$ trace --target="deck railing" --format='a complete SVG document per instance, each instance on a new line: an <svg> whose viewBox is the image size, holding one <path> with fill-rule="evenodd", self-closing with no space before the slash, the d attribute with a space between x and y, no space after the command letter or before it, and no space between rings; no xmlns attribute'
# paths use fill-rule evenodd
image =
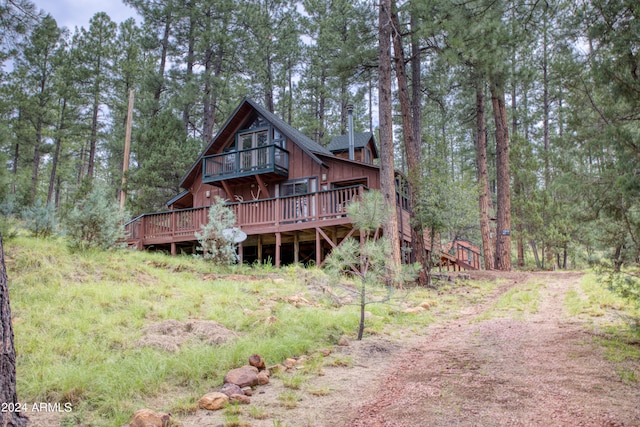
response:
<svg viewBox="0 0 640 427"><path fill-rule="evenodd" d="M254 175L258 173L276 172L285 175L288 173L289 163L289 153L278 145L272 144L259 147L235 151L203 157L203 182L212 182L230 178Z"/></svg>
<svg viewBox="0 0 640 427"><path fill-rule="evenodd" d="M481 269L480 253L466 246L456 242L453 246L450 252L456 257L457 261L466 264L471 267L475 269Z"/></svg>
<svg viewBox="0 0 640 427"><path fill-rule="evenodd" d="M306 194L234 203L227 204L234 212L237 221L237 225L250 234L252 229L264 229L268 227L276 228L282 225L311 222L346 217L346 205L360 195L365 190L365 186L355 186ZM201 231L201 225L208 223L209 207L201 207L140 215L125 225L127 241L131 243L144 244L151 242L156 244L182 240L195 240L194 233Z"/></svg>

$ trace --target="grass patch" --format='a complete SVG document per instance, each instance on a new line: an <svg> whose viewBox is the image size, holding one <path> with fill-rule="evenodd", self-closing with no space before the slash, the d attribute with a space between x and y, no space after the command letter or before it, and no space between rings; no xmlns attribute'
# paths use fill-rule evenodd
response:
<svg viewBox="0 0 640 427"><path fill-rule="evenodd" d="M250 405L248 411L249 415L251 418L259 420L263 420L269 418L269 413L265 408L260 406Z"/></svg>
<svg viewBox="0 0 640 427"><path fill-rule="evenodd" d="M637 320L640 316L637 307L613 293L599 282L594 274L585 274L582 279L578 290L573 289L568 291L565 300L565 307L570 314L585 316L591 319L593 325L598 331L598 337L594 341L604 349L605 358L615 364L615 369L621 380L625 382L636 383L640 374L637 370L636 364L640 357L640 330L637 326Z"/></svg>
<svg viewBox="0 0 640 427"><path fill-rule="evenodd" d="M480 316L477 320L484 320L496 317L511 317L517 319L522 319L525 314L532 314L537 312L541 296L540 289L544 284L528 282L520 286L515 287L504 293L492 307Z"/></svg>
<svg viewBox="0 0 640 427"><path fill-rule="evenodd" d="M565 296L564 305L566 309L570 316L576 316L581 314L584 306L584 302L577 291L575 289L571 289L566 292Z"/></svg>
<svg viewBox="0 0 640 427"><path fill-rule="evenodd" d="M284 387L294 390L298 390L301 389L302 385L308 380L308 376L305 375L299 372L295 372L291 374L286 374L281 377L282 382Z"/></svg>
<svg viewBox="0 0 640 427"><path fill-rule="evenodd" d="M353 366L353 358L350 356L336 356L332 358L331 358L326 362L327 366L338 367L349 367Z"/></svg>
<svg viewBox="0 0 640 427"><path fill-rule="evenodd" d="M316 388L310 389L309 388L308 393L314 396L326 396L330 394L331 394L331 389L327 387L322 387L324 388Z"/></svg>
<svg viewBox="0 0 640 427"><path fill-rule="evenodd" d="M296 392L292 390L288 390L283 392L278 396L278 400L280 403L280 405L287 409L293 409L297 407L298 403L301 399L300 395Z"/></svg>

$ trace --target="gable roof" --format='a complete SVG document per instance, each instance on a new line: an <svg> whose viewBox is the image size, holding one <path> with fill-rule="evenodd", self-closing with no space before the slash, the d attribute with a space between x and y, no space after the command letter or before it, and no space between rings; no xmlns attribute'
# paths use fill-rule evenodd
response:
<svg viewBox="0 0 640 427"><path fill-rule="evenodd" d="M322 162L314 154L316 153L328 155L332 154L328 149L317 143L290 125L280 118L252 100L247 98L244 100L254 107L254 109L268 121L270 122L304 151L317 161Z"/></svg>
<svg viewBox="0 0 640 427"><path fill-rule="evenodd" d="M349 135L340 135L333 138L329 144L327 149L333 153L340 152L349 151ZM373 139L373 134L370 132L362 132L360 133L354 133L354 149L362 148L366 147L369 142ZM378 157L377 147L375 141L372 141L374 150L374 156Z"/></svg>
<svg viewBox="0 0 640 427"><path fill-rule="evenodd" d="M283 134L293 143L298 146L318 164L324 165L324 163L316 154L332 156L334 155L324 147L309 138L301 132L294 128L274 114L269 111L249 98L245 97L234 111L228 118L215 136L199 156L180 182L180 187L184 188L188 188L190 181L194 179L197 171L202 167L202 158L215 152L214 148L220 139L226 139L235 133L237 127L242 120L253 110L254 110Z"/></svg>

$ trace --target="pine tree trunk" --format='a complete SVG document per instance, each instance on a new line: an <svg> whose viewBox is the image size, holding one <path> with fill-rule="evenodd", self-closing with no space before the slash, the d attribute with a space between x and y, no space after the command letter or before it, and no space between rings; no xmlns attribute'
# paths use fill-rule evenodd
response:
<svg viewBox="0 0 640 427"><path fill-rule="evenodd" d="M38 122L36 130L36 138L34 152L33 164L32 177L32 181L30 195L30 199L31 203L35 202L37 192L40 161L40 150L42 138L42 122L40 118L38 118Z"/></svg>
<svg viewBox="0 0 640 427"><path fill-rule="evenodd" d="M193 80L194 76L193 70L195 63L195 44L196 42L194 32L195 32L193 18L190 14L188 22L188 34L187 49L186 64L185 81L187 85ZM182 118L186 134L189 135L190 132L191 118L190 112L193 102L189 100L185 104L183 108Z"/></svg>
<svg viewBox="0 0 640 427"><path fill-rule="evenodd" d="M0 426L5 427L19 427L26 426L28 420L21 412L17 412L4 409L11 409L18 401L16 390L16 357L14 345L14 337L12 328L10 302L2 241L2 237L0 234L0 328L1 346L2 352L0 356L0 404L4 410L0 412Z"/></svg>
<svg viewBox="0 0 640 427"><path fill-rule="evenodd" d="M162 47L161 52L160 63L158 73L158 80L154 92L154 106L152 114L154 116L160 111L160 100L164 84L165 71L169 47L172 21L171 12L169 11L165 17L165 24L161 46Z"/></svg>
<svg viewBox="0 0 640 427"><path fill-rule="evenodd" d="M99 110L98 93L96 91L93 109L90 142L88 163L87 172L87 177L91 180L94 176L95 158L97 145L98 131L98 116ZM97 91L100 89L95 89Z"/></svg>
<svg viewBox="0 0 640 427"><path fill-rule="evenodd" d="M391 89L391 0L381 0L379 7L379 115L380 137L380 180L381 192L387 205L394 207L393 213L383 226L383 231L391 243L392 249L390 262L391 268L396 269L400 266L400 251L399 234L396 210L396 197L394 169L394 156L392 118Z"/></svg>
<svg viewBox="0 0 640 427"><path fill-rule="evenodd" d="M409 97L408 82L406 71L404 50L402 42L402 37L399 31L399 23L397 15L393 10L392 15L392 22L394 30L392 34L395 57L394 58L398 88L398 94L401 112L403 129L403 136L408 168L410 203L409 210L412 241L412 249L417 261L422 267L419 276L419 284L425 287L428 283L429 258L427 256L424 238L424 231L421 221L417 218L415 208L418 204L422 162L420 141L415 138L414 122L412 115L412 105Z"/></svg>
<svg viewBox="0 0 640 427"><path fill-rule="evenodd" d="M487 156L487 143L485 121L485 106L484 81L478 77L476 91L477 147L477 168L479 188L479 199L480 221L484 260L486 270L494 270L494 261L493 250L494 242L491 236L491 230L489 217L489 213L491 206L491 196L489 186L489 180Z"/></svg>
<svg viewBox="0 0 640 427"><path fill-rule="evenodd" d="M62 140L61 132L64 128L64 121L67 102L66 97L62 101L61 111L60 116L60 120L58 128L59 133L56 137L55 142L55 148L54 155L52 161L51 172L50 176L48 193L47 198L47 205L50 205L53 201L56 178L57 168L59 160L61 146Z"/></svg>
<svg viewBox="0 0 640 427"><path fill-rule="evenodd" d="M496 162L497 178L497 212L495 268L502 271L511 271L511 207L510 184L509 141L507 116L506 111L504 90L501 81L494 81L491 85L492 102L494 113L496 132L496 154L497 158Z"/></svg>

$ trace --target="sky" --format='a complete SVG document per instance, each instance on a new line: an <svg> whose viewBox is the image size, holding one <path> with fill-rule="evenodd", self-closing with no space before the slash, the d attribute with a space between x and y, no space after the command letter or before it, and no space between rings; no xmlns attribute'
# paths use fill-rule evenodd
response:
<svg viewBox="0 0 640 427"><path fill-rule="evenodd" d="M72 34L74 31L75 27L88 29L90 18L98 12L106 12L117 25L130 17L136 18L136 23L140 24L141 20L133 8L126 5L120 0L33 0L37 8L43 10L51 15L56 21L59 27L67 27Z"/></svg>

